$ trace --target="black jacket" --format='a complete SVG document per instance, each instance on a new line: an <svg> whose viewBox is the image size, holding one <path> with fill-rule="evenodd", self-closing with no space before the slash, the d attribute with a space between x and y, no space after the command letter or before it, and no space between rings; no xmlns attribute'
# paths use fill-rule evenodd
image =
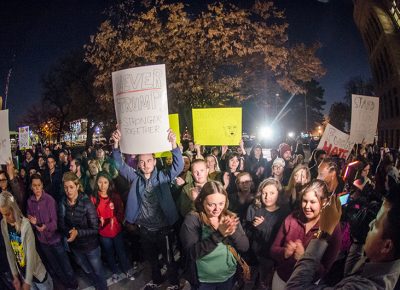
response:
<svg viewBox="0 0 400 290"><path fill-rule="evenodd" d="M72 207L65 197L60 204L58 223L59 232L68 240L70 230L74 228L78 230L78 235L74 241L68 244L72 248L81 251L89 251L99 247L98 236L98 232L99 226L98 217L95 206L85 194L80 193L76 202Z"/></svg>
<svg viewBox="0 0 400 290"><path fill-rule="evenodd" d="M180 231L180 237L183 249L184 249L185 261L186 264L184 276L191 284L193 286L198 284L196 264L196 260L201 258L212 252L217 247L218 243L223 242L230 245L240 253L246 252L249 247L249 241L243 229L239 223L237 228L234 234L226 238L221 235L219 231L214 231L211 236L205 239L201 239L202 231L202 222L198 213L192 212L185 216L185 219Z"/></svg>

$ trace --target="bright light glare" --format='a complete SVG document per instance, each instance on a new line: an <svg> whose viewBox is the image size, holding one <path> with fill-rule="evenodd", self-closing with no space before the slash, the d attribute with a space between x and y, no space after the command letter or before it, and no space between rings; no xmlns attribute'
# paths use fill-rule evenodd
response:
<svg viewBox="0 0 400 290"><path fill-rule="evenodd" d="M288 135L288 137L293 138L294 138L295 135L294 132L289 132Z"/></svg>
<svg viewBox="0 0 400 290"><path fill-rule="evenodd" d="M262 139L270 139L272 138L274 133L271 127L262 127L261 129L260 127L259 134L259 138Z"/></svg>

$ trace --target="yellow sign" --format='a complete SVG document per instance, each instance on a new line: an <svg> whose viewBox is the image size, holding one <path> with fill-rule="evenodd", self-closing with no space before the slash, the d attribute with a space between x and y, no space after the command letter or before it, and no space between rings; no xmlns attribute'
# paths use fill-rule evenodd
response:
<svg viewBox="0 0 400 290"><path fill-rule="evenodd" d="M193 109L192 114L193 122L194 140L196 144L205 145L238 145L242 137L242 108L211 108L207 109Z"/></svg>
<svg viewBox="0 0 400 290"><path fill-rule="evenodd" d="M176 139L178 144L180 144L180 133L179 118L179 114L169 114L169 127L176 135ZM171 152L169 151L165 151L167 152L160 152L155 154L156 156L156 158L172 156Z"/></svg>

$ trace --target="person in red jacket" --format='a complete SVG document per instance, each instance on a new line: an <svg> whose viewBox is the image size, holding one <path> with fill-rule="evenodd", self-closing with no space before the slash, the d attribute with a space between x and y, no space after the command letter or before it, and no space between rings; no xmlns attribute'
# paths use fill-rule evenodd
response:
<svg viewBox="0 0 400 290"><path fill-rule="evenodd" d="M124 219L124 206L119 194L115 190L114 184L110 175L106 171L101 171L97 176L96 184L94 194L91 199L96 208L100 223L99 229L100 241L102 247L105 253L106 259L113 273L112 278L115 282L119 280L117 262L116 264L115 256L117 256L120 265L123 271L129 279L134 280L133 276L129 270L130 268L123 240L122 231L122 223Z"/></svg>

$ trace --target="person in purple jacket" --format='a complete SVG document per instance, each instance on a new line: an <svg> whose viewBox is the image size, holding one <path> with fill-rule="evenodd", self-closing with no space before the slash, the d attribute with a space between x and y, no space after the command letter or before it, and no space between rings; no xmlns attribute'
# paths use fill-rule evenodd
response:
<svg viewBox="0 0 400 290"><path fill-rule="evenodd" d="M31 175L31 187L33 194L29 198L27 202L27 215L30 222L35 230L39 245L48 263L48 266L51 267L54 273L67 288L76 289L78 288L78 283L61 239L61 235L57 231L57 209L55 200L43 190L43 182L42 177L38 174Z"/></svg>
<svg viewBox="0 0 400 290"><path fill-rule="evenodd" d="M276 261L276 271L273 278L272 289L284 289L288 280L293 272L295 264L302 256L311 240L318 234L320 215L321 211L328 201L328 190L324 181L320 180L314 180L307 185L300 193L301 209L294 212L285 219L279 231L271 248L271 257ZM334 262L340 250L342 237L339 224L337 225L328 243L328 247L322 259L318 270L314 278L314 282L321 278L327 273Z"/></svg>

